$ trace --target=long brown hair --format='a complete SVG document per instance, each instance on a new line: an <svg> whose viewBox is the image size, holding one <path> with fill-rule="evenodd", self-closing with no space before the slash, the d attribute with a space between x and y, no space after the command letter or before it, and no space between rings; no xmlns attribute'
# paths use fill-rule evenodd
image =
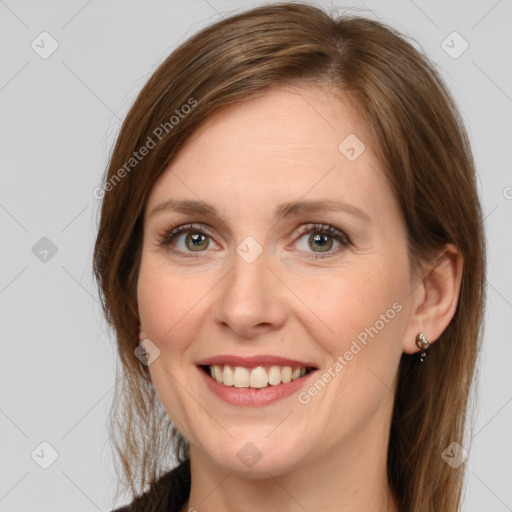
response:
<svg viewBox="0 0 512 512"><path fill-rule="evenodd" d="M481 340L485 293L485 239L471 150L464 126L453 100L432 63L401 34L379 22L359 16L336 16L313 6L297 3L278 3L255 8L215 22L184 42L160 65L143 88L126 117L114 147L100 194L103 199L93 265L107 319L114 331L121 365L119 378L110 418L111 438L125 485L136 497L167 471L173 459L166 459L173 446L178 460L189 458L187 441L175 430L157 398L146 366L133 354L138 344L139 321L136 294L145 204L153 185L191 135L213 114L226 106L240 103L265 90L283 84L330 84L343 96L353 98L362 113L405 222L411 263L416 270L424 267L434 253L447 242L455 244L465 259L458 305L452 321L432 347L425 363L419 367L416 355L402 354L388 449L388 477L402 511L457 511L460 505L465 464L453 469L440 455L454 441L468 448L463 437Z"/></svg>

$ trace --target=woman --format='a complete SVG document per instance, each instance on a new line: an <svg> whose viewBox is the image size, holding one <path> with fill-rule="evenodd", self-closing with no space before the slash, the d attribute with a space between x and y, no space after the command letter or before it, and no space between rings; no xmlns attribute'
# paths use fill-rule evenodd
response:
<svg viewBox="0 0 512 512"><path fill-rule="evenodd" d="M485 275L485 239L470 144L455 105L432 65L399 34L379 22L357 17L332 17L312 5L270 4L219 21L186 41L159 67L142 90L122 126L102 188L103 203L93 266L102 294L106 316L115 330L123 376L112 413L112 439L134 503L120 510L230 510L459 511L465 464L465 417L481 336ZM180 465L171 472L173 450Z"/></svg>

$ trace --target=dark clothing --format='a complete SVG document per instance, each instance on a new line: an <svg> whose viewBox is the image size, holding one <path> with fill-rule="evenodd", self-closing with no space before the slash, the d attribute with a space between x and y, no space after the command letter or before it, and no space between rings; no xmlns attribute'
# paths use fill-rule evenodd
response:
<svg viewBox="0 0 512 512"><path fill-rule="evenodd" d="M179 512L189 497L191 481L190 470L190 461L187 460L175 468L158 479L150 488L147 492L136 498L129 504L123 507L116 509L111 512Z"/></svg>

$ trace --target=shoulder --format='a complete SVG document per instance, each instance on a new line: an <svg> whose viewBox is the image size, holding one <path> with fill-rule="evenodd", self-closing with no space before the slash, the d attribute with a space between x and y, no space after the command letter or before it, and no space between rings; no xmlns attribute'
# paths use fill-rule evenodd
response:
<svg viewBox="0 0 512 512"><path fill-rule="evenodd" d="M150 486L150 489L143 494L137 497L129 504L111 511L114 512L179 512L179 511L188 498L190 491L190 461L187 460L178 466L162 476Z"/></svg>

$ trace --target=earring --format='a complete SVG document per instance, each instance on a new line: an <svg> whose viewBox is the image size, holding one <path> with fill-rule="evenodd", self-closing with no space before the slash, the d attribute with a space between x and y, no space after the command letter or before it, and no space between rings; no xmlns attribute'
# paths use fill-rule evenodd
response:
<svg viewBox="0 0 512 512"><path fill-rule="evenodd" d="M421 349L422 349L420 356L420 362L423 362L426 356L431 344L429 342L426 336L426 335L421 332L419 332L416 337L416 345Z"/></svg>

